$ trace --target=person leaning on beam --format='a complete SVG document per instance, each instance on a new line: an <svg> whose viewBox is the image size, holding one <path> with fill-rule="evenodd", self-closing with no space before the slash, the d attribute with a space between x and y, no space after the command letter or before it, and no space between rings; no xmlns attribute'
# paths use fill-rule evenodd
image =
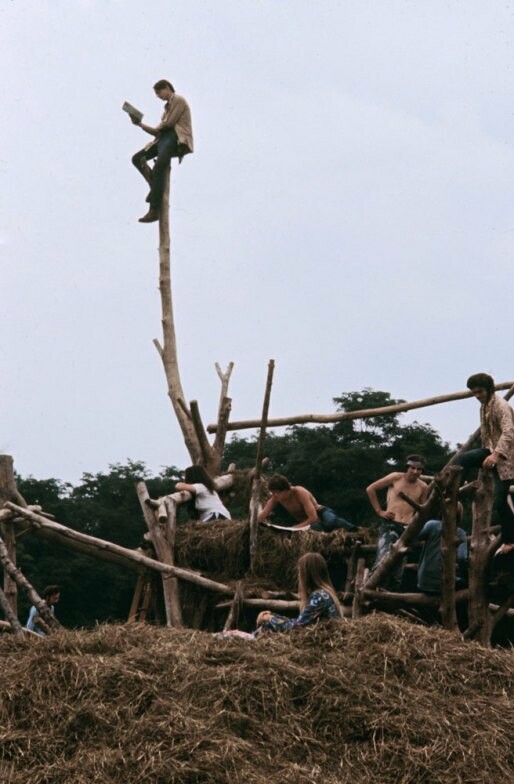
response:
<svg viewBox="0 0 514 784"><path fill-rule="evenodd" d="M287 478L279 474L275 474L270 479L267 485L272 495L257 518L259 523L264 523L277 505L281 505L296 522L291 528L309 528L315 531L328 532L340 528L350 531L357 531L357 526L339 516L331 509L317 502L312 493L304 487L291 485Z"/></svg>
<svg viewBox="0 0 514 784"><path fill-rule="evenodd" d="M377 555L372 571L376 569L381 561L390 553L392 547L398 540L413 517L414 511L411 505L401 498L400 493L403 493L419 504L423 504L427 498L428 487L420 478L424 468L425 462L423 457L419 455L408 455L406 462L406 470L402 472L393 472L375 481L366 488L367 495L376 514L381 520L377 545ZM396 590L400 590L404 567L403 560L388 579L386 587ZM384 510L380 503L377 492L387 489L386 507Z"/></svg>

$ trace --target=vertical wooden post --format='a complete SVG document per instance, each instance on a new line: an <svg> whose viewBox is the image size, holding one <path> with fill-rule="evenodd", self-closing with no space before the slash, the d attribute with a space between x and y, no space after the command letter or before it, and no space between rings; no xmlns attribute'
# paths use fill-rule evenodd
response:
<svg viewBox="0 0 514 784"><path fill-rule="evenodd" d="M3 541L0 536L0 562L4 570L8 572L18 585L22 589L26 592L31 602L36 608L43 621L49 628L49 630L56 630L62 628L60 623L50 610L47 604L41 598L29 581L9 558L7 550Z"/></svg>
<svg viewBox="0 0 514 784"><path fill-rule="evenodd" d="M442 497L441 563L442 567L441 584L441 615L443 627L452 630L457 630L457 618L455 596L457 528L458 506L458 497L460 477L462 471L460 467L452 466L445 471L446 485Z"/></svg>
<svg viewBox="0 0 514 784"><path fill-rule="evenodd" d="M149 532L151 541L159 560L168 565L173 566L173 554L168 537L168 530L172 531L172 536L174 541L174 522L169 522L170 516L173 516L173 502L163 505L163 513L164 519L162 523L147 503L149 496L145 482L139 480L136 484L136 490ZM178 590L177 579L167 574L161 574L167 626L182 627L182 622L177 592Z"/></svg>
<svg viewBox="0 0 514 784"><path fill-rule="evenodd" d="M361 617L363 605L363 589L366 583L366 576L365 558L359 558L357 562L357 566L355 579L354 596L352 610L352 617L356 618Z"/></svg>
<svg viewBox="0 0 514 784"><path fill-rule="evenodd" d="M0 509L6 501L16 503L23 507L27 506L25 499L22 497L17 488L14 475L13 458L9 455L0 455ZM17 561L16 552L16 541L14 525L11 521L5 520L0 525L0 532L6 547L9 560L16 566ZM4 574L4 583L3 590L6 598L15 616L17 616L17 584L13 577L5 569Z"/></svg>
<svg viewBox="0 0 514 784"><path fill-rule="evenodd" d="M23 630L21 625L16 615L13 611L11 605L6 596L3 590L0 587L0 606L5 614L6 620L10 623L13 633L17 636L23 636Z"/></svg>
<svg viewBox="0 0 514 784"><path fill-rule="evenodd" d="M231 630L238 622L240 610L244 600L244 595L241 581L238 581L228 615L224 626L223 631Z"/></svg>
<svg viewBox="0 0 514 784"><path fill-rule="evenodd" d="M170 561L170 565L175 566L175 544L176 530L177 502L167 496L165 502L165 506L167 514L166 519L167 532L168 554ZM173 625L177 627L183 627L183 622L180 600L180 588L178 579L174 577L169 578L171 601L171 606Z"/></svg>
<svg viewBox="0 0 514 784"><path fill-rule="evenodd" d="M487 575L489 556L489 543L486 529L490 526L493 494L493 478L490 471L482 470L480 474L481 482L475 493L472 506L473 518L469 567L469 627L477 628L476 638L485 645L490 645L491 625L491 617L488 606L487 585Z"/></svg>
<svg viewBox="0 0 514 784"><path fill-rule="evenodd" d="M268 372L264 399L261 420L261 425L257 449L257 453L254 477L252 483L252 488L250 506L250 570L254 569L257 554L258 526L257 518L259 513L259 500L261 481L261 466L264 455L265 440L269 409L270 397L274 371L274 360L270 359L268 366Z"/></svg>

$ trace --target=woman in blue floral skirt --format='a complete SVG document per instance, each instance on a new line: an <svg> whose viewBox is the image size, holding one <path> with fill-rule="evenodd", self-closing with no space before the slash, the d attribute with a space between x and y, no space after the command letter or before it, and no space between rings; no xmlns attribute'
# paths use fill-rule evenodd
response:
<svg viewBox="0 0 514 784"><path fill-rule="evenodd" d="M310 552L300 557L298 561L298 588L301 612L296 619L289 618L266 611L260 613L257 619L256 637L265 632L281 632L303 627L324 620L343 618L343 612L329 574L326 562L321 554Z"/></svg>

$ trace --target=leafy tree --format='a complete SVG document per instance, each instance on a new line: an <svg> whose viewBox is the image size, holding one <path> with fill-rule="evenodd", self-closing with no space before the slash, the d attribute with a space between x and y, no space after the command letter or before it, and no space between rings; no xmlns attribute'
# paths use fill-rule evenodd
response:
<svg viewBox="0 0 514 784"><path fill-rule="evenodd" d="M403 470L407 454L420 452L427 460L427 472L434 472L444 465L450 454L450 448L430 425L417 423L406 425L400 423L401 413L364 419L344 420L329 426L292 426L282 435L271 433L266 437L266 453L271 461L271 471L284 474L294 483L308 487L320 502L333 507L345 517L360 525L372 524L375 520L365 492L366 486L376 479L394 470ZM366 388L360 392L345 393L334 399L338 411L353 411L388 406L403 402L392 398L389 393ZM241 468L252 466L255 461L257 437L247 439L235 436L227 446L225 452L225 463L235 462Z"/></svg>

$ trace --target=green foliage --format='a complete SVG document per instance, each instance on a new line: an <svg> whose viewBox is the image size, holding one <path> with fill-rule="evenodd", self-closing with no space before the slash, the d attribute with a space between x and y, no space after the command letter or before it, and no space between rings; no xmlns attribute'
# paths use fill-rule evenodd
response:
<svg viewBox="0 0 514 784"><path fill-rule="evenodd" d="M78 531L128 547L133 548L141 544L146 529L134 486L137 480L145 479L151 496L156 497L171 492L180 475L175 467L163 468L158 477L152 477L143 463L128 461L126 465L117 464L109 466L109 472L85 473L77 488L54 479L38 480L31 476L27 478L17 477L18 488L28 503L41 505L45 511L54 515L57 521ZM126 619L135 585L135 573L122 567L65 548L55 543L24 534L18 541L18 564L39 592L49 583L58 583L63 588L57 615L66 626L87 626L99 621ZM23 620L29 608L25 597L20 595L20 616Z"/></svg>
<svg viewBox="0 0 514 784"><path fill-rule="evenodd" d="M400 423L401 414L379 416L367 419L344 420L331 426L292 426L283 435L267 434L265 454L271 459L270 471L284 474L293 483L305 486L313 492L319 502L332 507L346 518L359 525L367 525L375 521L365 491L366 486L376 479L394 470L403 470L406 456L411 453L421 453L427 461L427 473L435 472L445 464L451 453L449 447L430 425L416 422L405 426ZM338 411L345 412L385 407L404 401L392 399L387 392L365 389L360 392L345 393L335 399ZM224 465L235 462L239 468L252 466L255 461L257 437L246 439L235 436L225 448Z"/></svg>

